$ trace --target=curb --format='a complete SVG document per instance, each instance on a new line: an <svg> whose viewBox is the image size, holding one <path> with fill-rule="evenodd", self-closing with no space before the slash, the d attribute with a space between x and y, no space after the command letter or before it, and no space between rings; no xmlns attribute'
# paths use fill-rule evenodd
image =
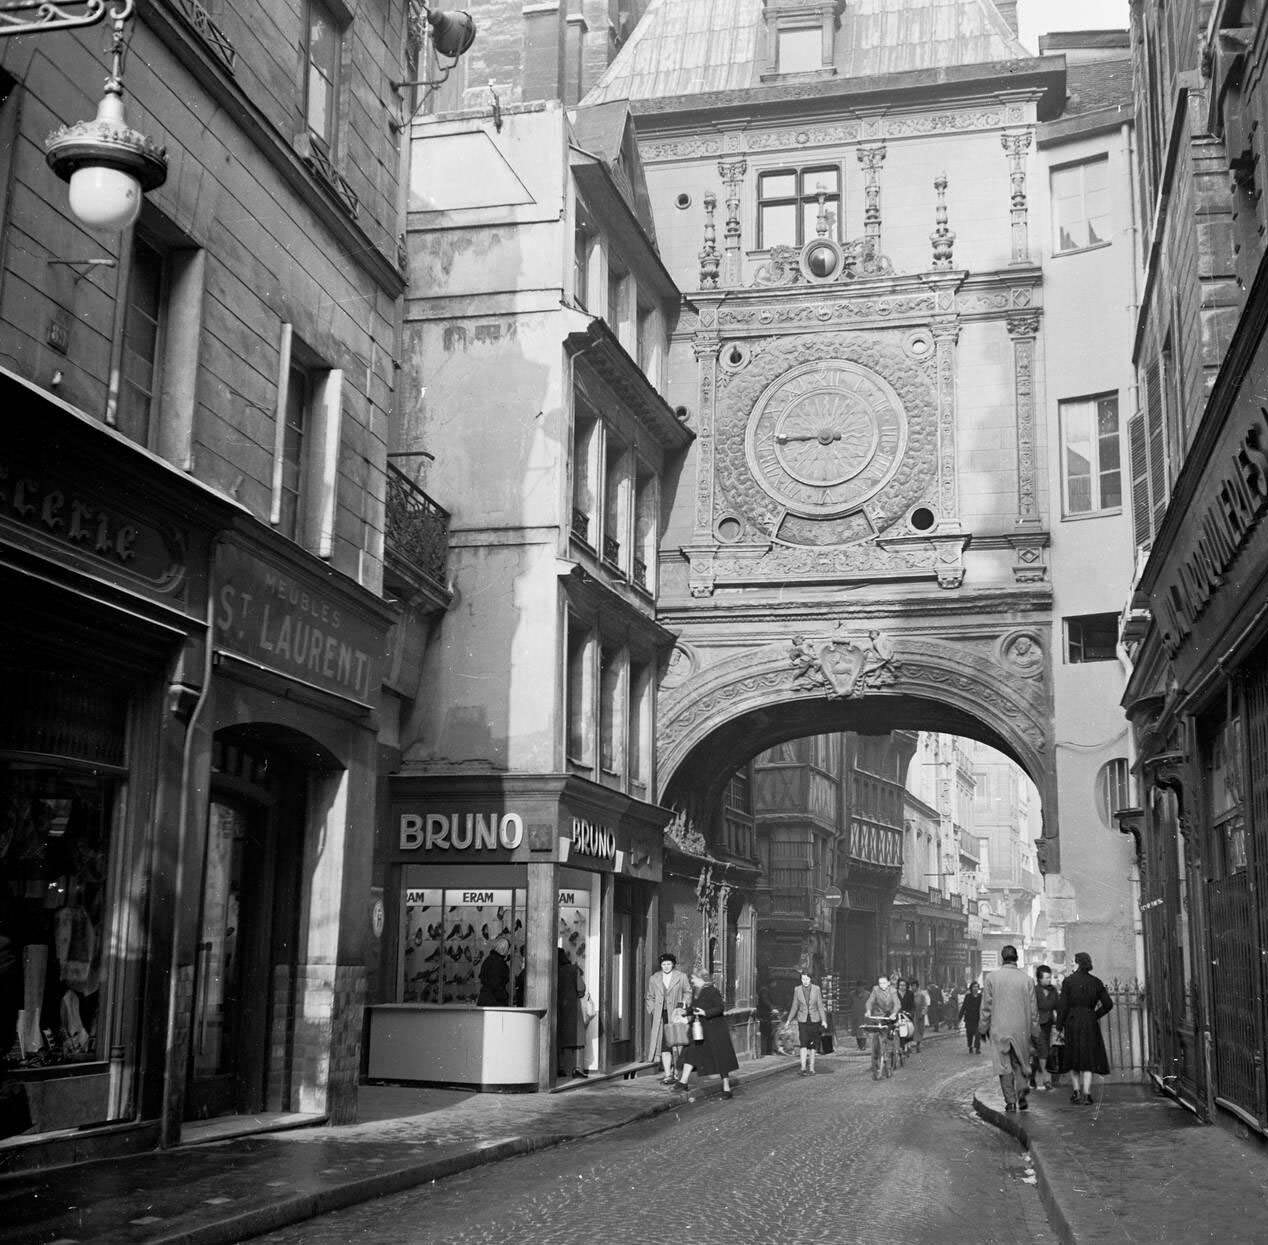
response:
<svg viewBox="0 0 1268 1245"><path fill-rule="evenodd" d="M976 1114L986 1122L1013 1136L1030 1156L1036 1175L1036 1187L1052 1228L1065 1245L1077 1245L1078 1239L1065 1211L1054 1194L1054 1184L1041 1149L1036 1148L1019 1116L1002 1112L984 1101L975 1090L973 1097L973 1107Z"/></svg>
<svg viewBox="0 0 1268 1245"><path fill-rule="evenodd" d="M455 1154L416 1165L335 1184L316 1192L287 1196L267 1206L249 1209L225 1219L147 1238L144 1245L228 1245L315 1218L323 1214L361 1204L484 1165L604 1134L721 1094L721 1082L694 1089L684 1098L665 1098L622 1119L574 1133L549 1133L531 1134L490 1143L477 1143ZM759 1070L739 1077L740 1085L755 1083L790 1071L799 1065L792 1059L788 1064Z"/></svg>

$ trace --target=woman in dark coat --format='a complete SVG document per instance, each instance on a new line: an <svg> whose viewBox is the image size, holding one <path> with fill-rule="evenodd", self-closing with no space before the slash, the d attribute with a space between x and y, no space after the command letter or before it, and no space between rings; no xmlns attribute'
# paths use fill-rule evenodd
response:
<svg viewBox="0 0 1268 1245"><path fill-rule="evenodd" d="M979 1054L981 1049L981 1036L978 1031L982 1001L981 989L978 981L971 982L958 1010L957 1019L964 1020L967 1047L968 1053Z"/></svg>
<svg viewBox="0 0 1268 1245"><path fill-rule="evenodd" d="M685 1048L680 1078L674 1082L673 1091L686 1092L693 1068L697 1068L702 1076L720 1075L722 1085L722 1097L731 1099L730 1073L739 1067L731 1041L722 998L712 981L712 974L700 967L695 967L690 974L694 992L692 1011L701 1021L702 1037Z"/></svg>
<svg viewBox="0 0 1268 1245"><path fill-rule="evenodd" d="M1081 952L1075 955L1076 971L1064 979L1057 1011L1056 1025L1065 1032L1063 1069L1072 1073L1072 1103L1091 1104L1092 1074L1107 1075L1110 1068L1099 1024L1100 1018L1112 1010L1113 1004L1103 982L1092 974L1092 961L1087 953Z"/></svg>
<svg viewBox="0 0 1268 1245"><path fill-rule="evenodd" d="M579 1001L586 991L585 982L580 966L572 963L561 946L557 951L556 1029L557 1067L559 1076L584 1077L589 1074L578 1066L582 1047L579 1025Z"/></svg>
<svg viewBox="0 0 1268 1245"><path fill-rule="evenodd" d="M493 943L479 968L480 991L476 1001L477 1006L510 1006L510 940L500 935Z"/></svg>

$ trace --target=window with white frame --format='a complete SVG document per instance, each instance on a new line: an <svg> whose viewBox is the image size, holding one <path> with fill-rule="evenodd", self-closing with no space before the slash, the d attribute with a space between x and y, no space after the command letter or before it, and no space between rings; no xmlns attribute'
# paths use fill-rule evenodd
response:
<svg viewBox="0 0 1268 1245"><path fill-rule="evenodd" d="M1050 171L1050 191L1053 225L1053 248L1055 253L1075 251L1109 243L1111 239L1111 206L1107 157L1101 157L1055 168Z"/></svg>
<svg viewBox="0 0 1268 1245"><path fill-rule="evenodd" d="M632 659L629 666L628 683L629 725L628 729L627 766L629 780L632 788L646 792L650 781L650 733L652 684L650 662Z"/></svg>
<svg viewBox="0 0 1268 1245"><path fill-rule="evenodd" d="M1130 768L1126 758L1114 758L1100 767L1095 780L1095 796L1098 814L1103 824L1108 828L1114 828L1113 817L1120 811L1134 806Z"/></svg>
<svg viewBox="0 0 1268 1245"><path fill-rule="evenodd" d="M1064 619L1066 638L1066 661L1071 664L1115 660L1117 655L1118 625L1118 613L1104 613L1068 617Z"/></svg>
<svg viewBox="0 0 1268 1245"><path fill-rule="evenodd" d="M308 130L330 150L334 147L338 118L339 72L342 48L342 26L331 6L323 0L307 0L304 47L304 113Z"/></svg>
<svg viewBox="0 0 1268 1245"><path fill-rule="evenodd" d="M760 173L758 179L758 249L768 249L777 245L800 246L817 236L820 208L819 195L823 194L822 211L826 218L828 238L840 240L840 169L835 165L817 165L803 168L776 170Z"/></svg>
<svg viewBox="0 0 1268 1245"><path fill-rule="evenodd" d="M126 315L122 351L117 419L118 430L141 445L150 444L151 418L157 403L166 288L165 255L138 231L133 239L126 297Z"/></svg>
<svg viewBox="0 0 1268 1245"><path fill-rule="evenodd" d="M585 767L592 763L592 727L593 715L591 709L593 689L592 661L593 633L578 617L569 613L567 621L566 752L568 761L573 765Z"/></svg>
<svg viewBox="0 0 1268 1245"><path fill-rule="evenodd" d="M624 757L624 733L626 722L622 692L624 665L621 649L613 643L607 642L600 645L599 700L599 766L603 774L609 777L617 776L622 768Z"/></svg>
<svg viewBox="0 0 1268 1245"><path fill-rule="evenodd" d="M1121 509L1123 494L1120 430L1117 394L1103 394L1086 398L1060 402L1059 407L1062 443L1062 481L1064 513L1069 517Z"/></svg>

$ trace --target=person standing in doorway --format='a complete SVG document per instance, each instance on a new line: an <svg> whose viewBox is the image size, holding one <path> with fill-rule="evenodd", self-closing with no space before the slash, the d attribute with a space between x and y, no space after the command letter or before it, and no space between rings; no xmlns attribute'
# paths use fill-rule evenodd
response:
<svg viewBox="0 0 1268 1245"><path fill-rule="evenodd" d="M1103 982L1092 974L1092 959L1085 951L1075 955L1076 970L1063 981L1055 1022L1065 1032L1064 1068L1071 1072L1072 1086L1071 1103L1092 1105L1091 1088L1093 1074L1104 1076L1110 1072L1108 1058L1098 1020L1112 1010L1113 1003Z"/></svg>
<svg viewBox="0 0 1268 1245"><path fill-rule="evenodd" d="M1017 948L1006 944L1000 951L1001 967L987 975L983 994L978 1028L983 1037L989 1038L1007 1112L1028 1109L1027 1094L1032 1051L1040 1039L1034 981L1019 968Z"/></svg>
<svg viewBox="0 0 1268 1245"><path fill-rule="evenodd" d="M759 1026L760 1048L760 1056L775 1054L776 1009L774 1002L774 980L767 978L759 988L755 1010Z"/></svg>
<svg viewBox="0 0 1268 1245"><path fill-rule="evenodd" d="M820 986L813 984L809 970L801 969L800 983L794 990L793 998L787 1019L788 1023L796 1022L798 1026L800 1076L815 1075L815 1060L820 1038L826 1025L827 1017Z"/></svg>
<svg viewBox="0 0 1268 1245"><path fill-rule="evenodd" d="M649 978L645 999L646 1010L651 1017L648 1058L649 1062L659 1061L662 1066L662 1083L668 1086L674 1083L676 1066L681 1060L683 1048L688 1041L688 1015L692 994L691 984L687 974L677 968L676 956L664 951L660 956L659 969Z"/></svg>
<svg viewBox="0 0 1268 1245"><path fill-rule="evenodd" d="M972 981L969 985L956 1017L964 1022L968 1053L979 1054L981 1049L981 1035L979 1031L979 1025L982 999L980 986L977 981Z"/></svg>
<svg viewBox="0 0 1268 1245"><path fill-rule="evenodd" d="M589 1074L580 1066L583 1041L581 1032L579 1002L586 990L585 981L580 966L572 963L563 947L558 947L557 955L556 1032L557 1067L559 1077L584 1077Z"/></svg>

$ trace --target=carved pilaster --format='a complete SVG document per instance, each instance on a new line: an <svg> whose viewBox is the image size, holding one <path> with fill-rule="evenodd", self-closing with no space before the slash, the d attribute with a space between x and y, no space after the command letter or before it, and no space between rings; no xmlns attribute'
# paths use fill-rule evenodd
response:
<svg viewBox="0 0 1268 1245"><path fill-rule="evenodd" d="M956 368L960 330L958 319L953 317L939 317L932 325L935 353L938 435L938 518L941 525L959 526L956 392Z"/></svg>
<svg viewBox="0 0 1268 1245"><path fill-rule="evenodd" d="M874 260L881 252L881 218L879 172L887 153L887 147L882 143L860 146L857 150L857 159L866 172L865 188L864 237L864 260Z"/></svg>
<svg viewBox="0 0 1268 1245"><path fill-rule="evenodd" d="M706 216L704 230L704 243L699 253L699 277L701 289L716 289L718 285L720 261L716 243L716 228L714 218L717 201L716 195L711 191L705 194L703 200Z"/></svg>
<svg viewBox="0 0 1268 1245"><path fill-rule="evenodd" d="M1011 188L1011 214L1012 246L1011 259L1013 263L1029 263L1027 191L1026 193L1026 157L1032 143L1033 133L1030 128L1017 131L1006 131L1001 136L1002 146L1009 160Z"/></svg>
<svg viewBox="0 0 1268 1245"><path fill-rule="evenodd" d="M700 332L693 337L692 348L697 362L698 376L699 408L696 449L697 473L696 530L707 538L712 535L713 513L714 451L715 447L714 432L715 419L714 402L716 383L718 342L716 336L708 332ZM701 308L701 322L716 323L715 307Z"/></svg>
<svg viewBox="0 0 1268 1245"><path fill-rule="evenodd" d="M1013 574L1015 583L1041 583L1047 580L1048 570L1046 559L1046 551L1050 543L1050 534L1044 531L1014 532L1007 538L1014 554Z"/></svg>
<svg viewBox="0 0 1268 1245"><path fill-rule="evenodd" d="M719 161L718 170L726 189L726 215L724 227L724 251L721 278L722 285L732 288L740 285L742 277L740 211L741 197L740 186L747 169L746 159Z"/></svg>
<svg viewBox="0 0 1268 1245"><path fill-rule="evenodd" d="M1018 496L1017 522L1022 523L1038 523L1039 517L1036 484L1035 453L1036 427L1035 359L1039 317L1035 311L1008 316L1007 331L1013 342Z"/></svg>

